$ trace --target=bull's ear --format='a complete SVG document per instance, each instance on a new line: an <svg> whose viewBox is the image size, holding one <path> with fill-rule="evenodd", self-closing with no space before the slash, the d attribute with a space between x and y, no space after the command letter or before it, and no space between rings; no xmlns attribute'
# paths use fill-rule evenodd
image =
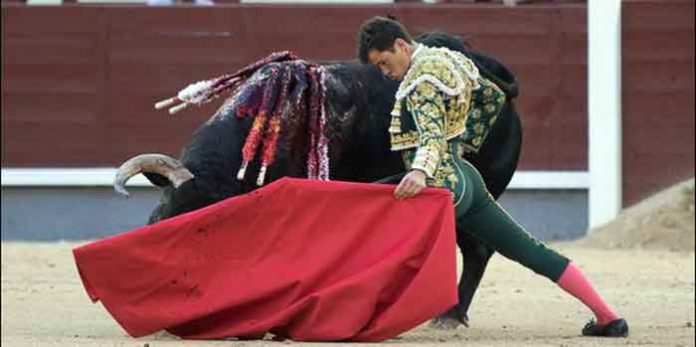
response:
<svg viewBox="0 0 696 347"><path fill-rule="evenodd" d="M163 188L168 185L171 185L171 182L165 177L159 174L155 173L146 173L148 172L142 174L154 185L158 187Z"/></svg>

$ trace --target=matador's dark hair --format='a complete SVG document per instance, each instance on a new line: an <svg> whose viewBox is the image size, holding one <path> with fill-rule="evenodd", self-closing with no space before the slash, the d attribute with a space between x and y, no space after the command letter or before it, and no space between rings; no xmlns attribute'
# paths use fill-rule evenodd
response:
<svg viewBox="0 0 696 347"><path fill-rule="evenodd" d="M389 18L377 16L365 21L360 27L358 34L358 57L362 63L368 63L368 55L371 50L383 51L388 50L392 51L395 40L399 38L403 39L409 43L413 43L413 40L405 28L396 20Z"/></svg>

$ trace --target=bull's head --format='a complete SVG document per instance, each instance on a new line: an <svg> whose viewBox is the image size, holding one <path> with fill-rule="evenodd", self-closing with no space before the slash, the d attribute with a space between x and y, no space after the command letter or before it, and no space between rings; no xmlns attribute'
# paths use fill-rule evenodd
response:
<svg viewBox="0 0 696 347"><path fill-rule="evenodd" d="M149 219L150 224L166 218L197 209L210 203L198 194L199 190L196 186L195 178L193 174L178 160L162 154L142 154L129 159L119 167L113 184L115 191L126 196L130 195L124 186L131 177L141 173L152 183L162 189L162 194L159 202ZM192 205L191 201L198 202Z"/></svg>

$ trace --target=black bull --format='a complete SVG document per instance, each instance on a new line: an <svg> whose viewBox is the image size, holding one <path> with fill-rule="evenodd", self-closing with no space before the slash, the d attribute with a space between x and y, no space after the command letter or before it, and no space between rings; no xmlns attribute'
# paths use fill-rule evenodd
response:
<svg viewBox="0 0 696 347"><path fill-rule="evenodd" d="M330 175L333 180L370 182L403 172L404 168L400 154L390 151L388 129L391 109L398 84L383 77L376 68L354 63L341 63L327 66L328 74L326 97L328 125L335 132L330 138ZM229 108L222 107L215 115L195 132L190 143L185 147L180 161L160 155L150 164L127 162L119 170L116 181L117 190L122 190L123 184L133 175L141 172L154 184L162 188L162 196L148 223L152 223L209 205L227 198L252 191L256 187L254 175L247 174L243 181L235 177L242 161L241 150L250 127L250 120L233 116ZM431 33L418 37L419 41L431 46L444 46L461 51L474 60L482 74L495 82L506 92L507 101L500 115L478 153L464 155L481 173L491 194L497 199L506 188L517 166L522 138L520 121L512 100L517 94L517 83L513 75L494 58L468 48L458 38L440 33ZM463 271L459 286L459 304L438 318L434 322L448 326L461 322L468 325L467 311L490 258L495 251L463 230L457 230L457 243L463 255ZM281 144L278 148L277 161L268 168L266 183L284 176L303 177L306 173L303 155L293 152ZM258 172L259 164L257 160L249 166L249 172Z"/></svg>

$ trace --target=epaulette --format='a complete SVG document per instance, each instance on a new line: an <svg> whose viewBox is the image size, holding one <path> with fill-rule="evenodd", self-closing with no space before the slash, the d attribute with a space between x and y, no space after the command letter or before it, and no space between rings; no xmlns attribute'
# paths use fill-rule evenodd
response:
<svg viewBox="0 0 696 347"><path fill-rule="evenodd" d="M397 101L401 100L408 96L419 84L426 81L431 83L441 91L447 95L453 97L461 94L467 84L471 84L473 90L480 88L478 81L480 77L479 71L471 60L462 54L445 48L439 48L423 47L421 51L417 53L412 62L412 65L398 89L396 96Z"/></svg>

